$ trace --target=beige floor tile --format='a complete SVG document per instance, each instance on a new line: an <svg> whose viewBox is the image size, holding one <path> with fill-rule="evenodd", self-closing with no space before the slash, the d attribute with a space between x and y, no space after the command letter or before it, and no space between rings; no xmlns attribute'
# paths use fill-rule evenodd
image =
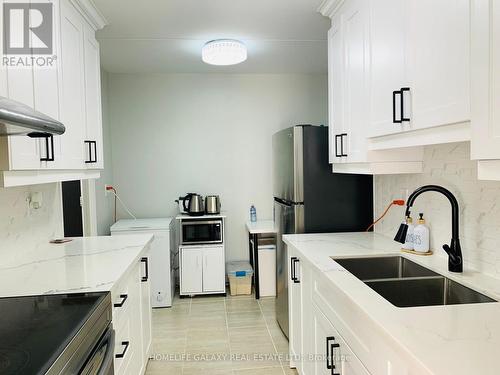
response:
<svg viewBox="0 0 500 375"><path fill-rule="evenodd" d="M239 312L227 313L228 324L229 328L244 327L261 327L265 326L265 321L263 316L260 311L245 311L243 312Z"/></svg>
<svg viewBox="0 0 500 375"><path fill-rule="evenodd" d="M192 304L190 312L190 316L200 316L198 315L205 316L210 314L219 315L225 315L225 305L224 301L218 301L216 302L211 302Z"/></svg>
<svg viewBox="0 0 500 375"><path fill-rule="evenodd" d="M226 308L228 313L236 312L259 311L260 311L260 307L257 301L253 299L229 299L231 300L226 300Z"/></svg>
<svg viewBox="0 0 500 375"><path fill-rule="evenodd" d="M182 371L183 363L175 363L163 361L149 360L145 375L181 375Z"/></svg>
<svg viewBox="0 0 500 375"><path fill-rule="evenodd" d="M280 367L271 367L269 368L251 369L235 370L234 373L236 375L283 375L284 373L282 368Z"/></svg>
<svg viewBox="0 0 500 375"><path fill-rule="evenodd" d="M284 372L287 375L298 375L298 373L296 369L293 369L286 366L283 366Z"/></svg>
<svg viewBox="0 0 500 375"><path fill-rule="evenodd" d="M205 303L221 302L225 301L225 297L224 296L216 295L205 295L203 296L197 296L190 298L192 303L192 304Z"/></svg>

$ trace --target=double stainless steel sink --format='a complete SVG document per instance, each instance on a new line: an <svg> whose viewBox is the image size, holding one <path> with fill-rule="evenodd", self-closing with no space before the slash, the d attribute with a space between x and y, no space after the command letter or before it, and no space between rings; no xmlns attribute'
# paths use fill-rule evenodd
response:
<svg viewBox="0 0 500 375"><path fill-rule="evenodd" d="M493 299L428 269L401 256L380 257L332 259L367 285L395 306L402 307L429 306L497 302Z"/></svg>

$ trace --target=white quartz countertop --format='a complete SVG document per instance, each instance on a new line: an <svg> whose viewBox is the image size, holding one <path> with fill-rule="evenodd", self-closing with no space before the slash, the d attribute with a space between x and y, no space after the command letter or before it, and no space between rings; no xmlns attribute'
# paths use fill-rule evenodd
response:
<svg viewBox="0 0 500 375"><path fill-rule="evenodd" d="M246 227L249 233L252 234L266 234L275 233L277 232L275 226L274 221L272 220L261 220L259 221L253 222L249 221L246 223Z"/></svg>
<svg viewBox="0 0 500 375"><path fill-rule="evenodd" d="M112 287L139 259L153 239L152 235L139 234L139 235L90 237L77 238L70 242L63 244L47 244L37 248L36 253L28 253L25 258L19 257L9 263L0 263L0 297L9 297L13 296L83 292L109 291Z"/></svg>
<svg viewBox="0 0 500 375"><path fill-rule="evenodd" d="M491 303L424 307L398 308L390 303L334 261L329 257L357 257L393 254L401 255L432 270L496 299L500 301L500 280L481 274L465 265L463 274L448 273L446 255L421 256L401 253L398 244L391 239L381 235L372 233L341 233L339 234L300 234L283 236L284 241L298 250L306 260L315 266L326 275L328 279L338 287L399 345L411 356L432 374L441 375L477 374L486 375L500 374L500 367L496 361L500 356L500 303Z"/></svg>

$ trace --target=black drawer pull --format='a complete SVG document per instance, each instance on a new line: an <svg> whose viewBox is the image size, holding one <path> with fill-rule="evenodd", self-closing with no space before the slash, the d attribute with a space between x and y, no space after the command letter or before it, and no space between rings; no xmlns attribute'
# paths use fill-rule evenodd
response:
<svg viewBox="0 0 500 375"><path fill-rule="evenodd" d="M88 146L89 159L85 161L86 164L95 163L97 163L97 142L95 141L88 140L84 141ZM93 148L93 152L92 150Z"/></svg>
<svg viewBox="0 0 500 375"><path fill-rule="evenodd" d="M344 134L340 134L341 144L341 157L346 157L349 155L345 153L344 152L344 137L346 137L347 139L348 134L346 133L342 133Z"/></svg>
<svg viewBox="0 0 500 375"><path fill-rule="evenodd" d="M401 95L401 122L407 122L411 121L409 117L407 118L404 117L404 93L407 92L409 93L410 92L410 88L408 87L404 87L403 89L402 87L400 91Z"/></svg>
<svg viewBox="0 0 500 375"><path fill-rule="evenodd" d="M342 150L339 154L338 139L339 138L341 138L341 142L342 142L342 138L340 134L336 134L338 135L335 135L335 156L338 157L342 157Z"/></svg>
<svg viewBox="0 0 500 375"><path fill-rule="evenodd" d="M120 295L121 301L119 303L115 303L114 306L115 307L123 307L124 304L128 297L128 295L126 294L122 294Z"/></svg>
<svg viewBox="0 0 500 375"><path fill-rule="evenodd" d="M144 275L141 279L142 282L147 282L149 277L148 260L148 258L147 257L143 257L142 259L141 257L141 263L142 261L145 265L145 277Z"/></svg>
<svg viewBox="0 0 500 375"><path fill-rule="evenodd" d="M333 366L334 368L333 360L330 351L330 341L334 341L335 339L335 337L331 336L327 337L326 338L326 368L328 369L332 369Z"/></svg>
<svg viewBox="0 0 500 375"><path fill-rule="evenodd" d="M295 274L295 270L294 263L297 258L295 257L291 257L290 260L290 270L291 280L294 281L296 280Z"/></svg>
<svg viewBox="0 0 500 375"><path fill-rule="evenodd" d="M45 138L45 145L46 153L45 157L41 157L39 161L53 161L55 160L54 153L54 142L53 135L47 135L43 138Z"/></svg>
<svg viewBox="0 0 500 375"><path fill-rule="evenodd" d="M124 358L129 347L130 343L129 341L123 341L122 340L121 345L125 347L124 348L122 352L122 353L117 354L116 353L115 358Z"/></svg>
<svg viewBox="0 0 500 375"><path fill-rule="evenodd" d="M400 104L402 101L402 92L400 91L393 91L393 123L402 123L402 119L401 118L399 119L395 118L397 117L396 111L397 101L396 96L399 95L400 95ZM402 112L402 107L401 110ZM402 117L402 114L401 115Z"/></svg>

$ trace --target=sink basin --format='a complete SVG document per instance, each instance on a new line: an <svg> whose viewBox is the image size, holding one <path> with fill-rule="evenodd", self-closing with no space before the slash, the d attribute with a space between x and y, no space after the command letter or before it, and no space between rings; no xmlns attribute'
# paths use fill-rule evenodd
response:
<svg viewBox="0 0 500 375"><path fill-rule="evenodd" d="M371 281L366 282L367 285L395 306L401 307L430 306L483 303L496 301L482 294L460 284L444 277L440 276L427 278Z"/></svg>
<svg viewBox="0 0 500 375"><path fill-rule="evenodd" d="M397 279L413 277L434 276L440 276L440 275L401 256L388 256L386 257L356 258L333 259L339 264L355 276L364 281L382 279Z"/></svg>
<svg viewBox="0 0 500 375"><path fill-rule="evenodd" d="M400 256L390 256L386 257L356 258L333 259L339 264L395 306L400 307L432 306L441 305L471 304L493 302L497 301L485 295L471 289Z"/></svg>

